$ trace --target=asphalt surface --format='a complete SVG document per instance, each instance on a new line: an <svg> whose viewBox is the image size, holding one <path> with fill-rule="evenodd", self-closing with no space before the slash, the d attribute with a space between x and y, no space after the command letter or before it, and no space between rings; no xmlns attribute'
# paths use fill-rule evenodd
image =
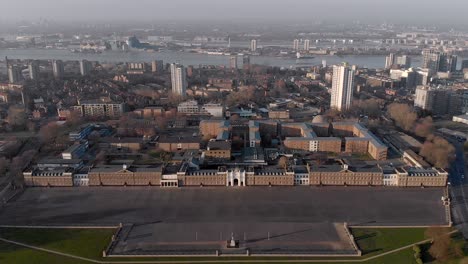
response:
<svg viewBox="0 0 468 264"><path fill-rule="evenodd" d="M221 254L245 254L247 247L251 254L313 254L357 254L356 250L353 248L351 239L347 235L343 224L320 223L314 224L308 223L260 222L234 222L178 223L166 223L162 222L140 225L136 225L124 228L116 246L112 250L111 255L135 255L208 254L213 255L217 251ZM228 243L233 237L238 243L238 248L234 250L227 248Z"/></svg>
<svg viewBox="0 0 468 264"><path fill-rule="evenodd" d="M145 224L159 222L169 223L224 222L249 222L338 223L346 222L351 225L434 225L447 223L446 211L440 199L444 192L444 188L402 188L380 187L280 187L194 188L163 189L158 187L84 187L80 188L29 188L23 194L0 209L0 224L7 225L115 225L119 223Z"/></svg>
<svg viewBox="0 0 468 264"><path fill-rule="evenodd" d="M464 142L460 142L456 140L450 139L448 140L455 146L456 150L456 158L451 167L449 175L449 182L450 180L449 190L451 202L452 219L456 228L462 231L465 238L468 238L468 184L466 181L466 168L467 164L465 163L463 146Z"/></svg>

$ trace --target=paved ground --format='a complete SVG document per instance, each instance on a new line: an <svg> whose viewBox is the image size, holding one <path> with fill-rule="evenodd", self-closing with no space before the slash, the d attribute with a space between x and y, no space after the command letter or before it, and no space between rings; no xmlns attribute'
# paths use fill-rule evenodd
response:
<svg viewBox="0 0 468 264"><path fill-rule="evenodd" d="M123 188L103 187L85 188L34 188L28 189L14 201L0 209L0 224L19 225L65 225L69 224L100 225L123 223L141 224L159 222L171 223L202 222L257 222L330 223L347 222L351 225L424 225L445 224L447 220L440 198L443 194L443 188L413 188L409 189L374 187L282 187L199 188L162 189L155 187L131 187Z"/></svg>
<svg viewBox="0 0 468 264"><path fill-rule="evenodd" d="M111 255L157 255L188 254L195 255L199 254L210 255L215 255L217 250L220 254L240 254L245 255L248 248L250 254L357 254L350 239L346 234L343 224L318 223L314 224L307 223L263 222L217 222L195 223L161 223L138 225L124 228L116 246L112 250ZM232 237L239 243L236 249L226 248Z"/></svg>
<svg viewBox="0 0 468 264"><path fill-rule="evenodd" d="M456 159L452 164L449 176L450 184L449 189L451 200L451 204L452 216L455 227L462 231L465 238L468 238L468 182L464 179L466 179L467 165L465 161L464 156L463 146L464 142L459 142L456 140L448 139L456 148Z"/></svg>

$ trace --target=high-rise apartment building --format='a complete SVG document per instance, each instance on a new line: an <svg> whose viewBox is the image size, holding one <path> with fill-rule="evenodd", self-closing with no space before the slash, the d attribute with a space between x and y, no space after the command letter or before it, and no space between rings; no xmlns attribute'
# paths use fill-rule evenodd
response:
<svg viewBox="0 0 468 264"><path fill-rule="evenodd" d="M451 113L458 113L461 107L460 95L455 93L451 90L446 87L438 87L422 86L418 86L415 92L414 106L421 109L428 111L435 115L443 115ZM455 102L458 101L458 103Z"/></svg>
<svg viewBox="0 0 468 264"><path fill-rule="evenodd" d="M175 94L180 95L184 97L185 96L187 87L186 72L185 68L181 65L173 63L171 65L171 74L172 92Z"/></svg>
<svg viewBox="0 0 468 264"><path fill-rule="evenodd" d="M56 79L60 79L63 78L64 74L64 65L63 61L59 60L55 60L52 62L53 74Z"/></svg>
<svg viewBox="0 0 468 264"><path fill-rule="evenodd" d="M39 62L36 60L32 60L28 65L29 74L29 78L32 80L37 80L39 77L40 71L39 66Z"/></svg>
<svg viewBox="0 0 468 264"><path fill-rule="evenodd" d="M7 68L8 73L9 83L16 83L20 81L21 77L21 72L17 65L8 65Z"/></svg>
<svg viewBox="0 0 468 264"><path fill-rule="evenodd" d="M410 57L406 55L402 55L397 57L395 63L396 64L400 67L402 67L406 69L409 69L411 66L411 59Z"/></svg>
<svg viewBox="0 0 468 264"><path fill-rule="evenodd" d="M463 72L464 69L468 69L468 60L463 60L461 64L461 69Z"/></svg>
<svg viewBox="0 0 468 264"><path fill-rule="evenodd" d="M242 59L243 63L243 69L246 70L250 70L251 63L250 60L250 56L246 55L244 55Z"/></svg>
<svg viewBox="0 0 468 264"><path fill-rule="evenodd" d="M295 51L299 51L299 39L294 39L293 44L293 50Z"/></svg>
<svg viewBox="0 0 468 264"><path fill-rule="evenodd" d="M257 41L256 39L252 39L251 42L250 47L250 51L252 52L256 52L257 50Z"/></svg>
<svg viewBox="0 0 468 264"><path fill-rule="evenodd" d="M394 53L390 53L387 57L386 55L385 68L388 69L389 69L393 66L395 62L395 58Z"/></svg>
<svg viewBox="0 0 468 264"><path fill-rule="evenodd" d="M440 72L452 72L456 71L457 61L457 56L455 55L444 53L440 56L439 70L438 68L439 73Z"/></svg>
<svg viewBox="0 0 468 264"><path fill-rule="evenodd" d="M308 39L307 38L304 42L304 49L305 51L309 51L310 49L310 40Z"/></svg>
<svg viewBox="0 0 468 264"><path fill-rule="evenodd" d="M339 110L339 111L348 110L351 106L353 94L355 71L346 64L341 65L337 65L333 66L333 73L331 95L331 108Z"/></svg>
<svg viewBox="0 0 468 264"><path fill-rule="evenodd" d="M238 56L234 55L230 57L230 68L233 69L237 69L238 67L237 61L237 57Z"/></svg>
<svg viewBox="0 0 468 264"><path fill-rule="evenodd" d="M85 60L81 60L80 63L80 72L82 76L86 76L89 75L92 70L92 63L89 61Z"/></svg>
<svg viewBox="0 0 468 264"><path fill-rule="evenodd" d="M153 61L152 62L152 72L155 73L160 73L164 71L164 67L163 62L162 60L155 60Z"/></svg>

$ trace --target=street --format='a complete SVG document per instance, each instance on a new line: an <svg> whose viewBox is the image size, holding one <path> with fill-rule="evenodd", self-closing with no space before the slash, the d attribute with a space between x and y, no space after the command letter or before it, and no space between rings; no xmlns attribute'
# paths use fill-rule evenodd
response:
<svg viewBox="0 0 468 264"><path fill-rule="evenodd" d="M466 166L464 158L464 151L463 146L464 142L460 142L454 139L447 139L456 147L456 158L451 167L449 177L450 186L449 187L449 191L451 198L451 203L452 217L455 227L459 229L463 234L465 238L468 238L468 202L467 198L468 190L468 185L465 180Z"/></svg>

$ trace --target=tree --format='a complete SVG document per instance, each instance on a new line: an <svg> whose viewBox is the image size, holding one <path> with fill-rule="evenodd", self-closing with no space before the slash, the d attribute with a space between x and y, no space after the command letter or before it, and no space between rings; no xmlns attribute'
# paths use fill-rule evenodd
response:
<svg viewBox="0 0 468 264"><path fill-rule="evenodd" d="M412 131L413 128L416 120L417 120L417 115L413 108L406 104L394 103L393 103L388 106L388 113L393 120L395 121L396 125L404 130L408 131Z"/></svg>
<svg viewBox="0 0 468 264"><path fill-rule="evenodd" d="M83 122L83 118L80 112L79 111L71 110L70 113L71 114L67 117L66 124L71 127L76 127L82 124Z"/></svg>
<svg viewBox="0 0 468 264"><path fill-rule="evenodd" d="M340 114L340 111L336 109L332 109L334 108L330 109L325 113L325 115L329 120L333 121L339 118Z"/></svg>
<svg viewBox="0 0 468 264"><path fill-rule="evenodd" d="M169 92L168 96L168 100L169 102L172 106L176 106L183 101L183 96L181 95L170 92Z"/></svg>
<svg viewBox="0 0 468 264"><path fill-rule="evenodd" d="M256 91L255 87L251 86L248 87L236 92L231 92L226 98L226 103L228 106L245 105L249 103L250 102L255 101L256 96L255 95L255 91Z"/></svg>
<svg viewBox="0 0 468 264"><path fill-rule="evenodd" d="M440 137L431 135L428 136L426 142L422 146L420 150L419 154L436 167L445 168L449 167L450 163L454 159L455 155L455 148L446 140Z"/></svg>
<svg viewBox="0 0 468 264"><path fill-rule="evenodd" d="M288 165L288 158L284 156L280 157L280 158L278 162L278 166L283 169L287 169Z"/></svg>
<svg viewBox="0 0 468 264"><path fill-rule="evenodd" d="M29 150L24 152L24 153L13 158L11 164L9 171L9 176L12 181L13 185L17 187L22 187L24 184L24 178L22 173L25 168L29 165L37 153L37 151L35 150Z"/></svg>
<svg viewBox="0 0 468 264"><path fill-rule="evenodd" d="M353 102L353 107L354 108L349 111L356 113L354 114L360 114L368 116L372 118L376 118L382 115L380 104L381 106L381 100L372 98L371 99L363 100L357 100Z"/></svg>
<svg viewBox="0 0 468 264"><path fill-rule="evenodd" d="M6 174L8 167L10 163L10 161L4 157L1 157L0 160L0 177L2 177Z"/></svg>
<svg viewBox="0 0 468 264"><path fill-rule="evenodd" d="M55 142L56 138L58 137L60 133L59 127L56 122L51 122L41 127L39 131L39 137L40 141L44 144L49 145Z"/></svg>
<svg viewBox="0 0 468 264"><path fill-rule="evenodd" d="M106 152L102 150L98 152L95 158L95 159L94 163L97 164L98 164L106 160Z"/></svg>
<svg viewBox="0 0 468 264"><path fill-rule="evenodd" d="M10 106L8 110L8 115L7 120L10 125L11 126L15 128L23 127L26 126L27 120L27 118L25 110L22 106Z"/></svg>
<svg viewBox="0 0 468 264"><path fill-rule="evenodd" d="M415 126L414 131L417 136L424 137L424 138L432 134L433 130L433 122L432 117L428 116L429 117L419 119Z"/></svg>
<svg viewBox="0 0 468 264"><path fill-rule="evenodd" d="M443 263L447 262L450 258L450 253L451 237L449 234L450 229L443 227L429 227L425 233L426 237L432 239L433 241L429 251L432 257Z"/></svg>

